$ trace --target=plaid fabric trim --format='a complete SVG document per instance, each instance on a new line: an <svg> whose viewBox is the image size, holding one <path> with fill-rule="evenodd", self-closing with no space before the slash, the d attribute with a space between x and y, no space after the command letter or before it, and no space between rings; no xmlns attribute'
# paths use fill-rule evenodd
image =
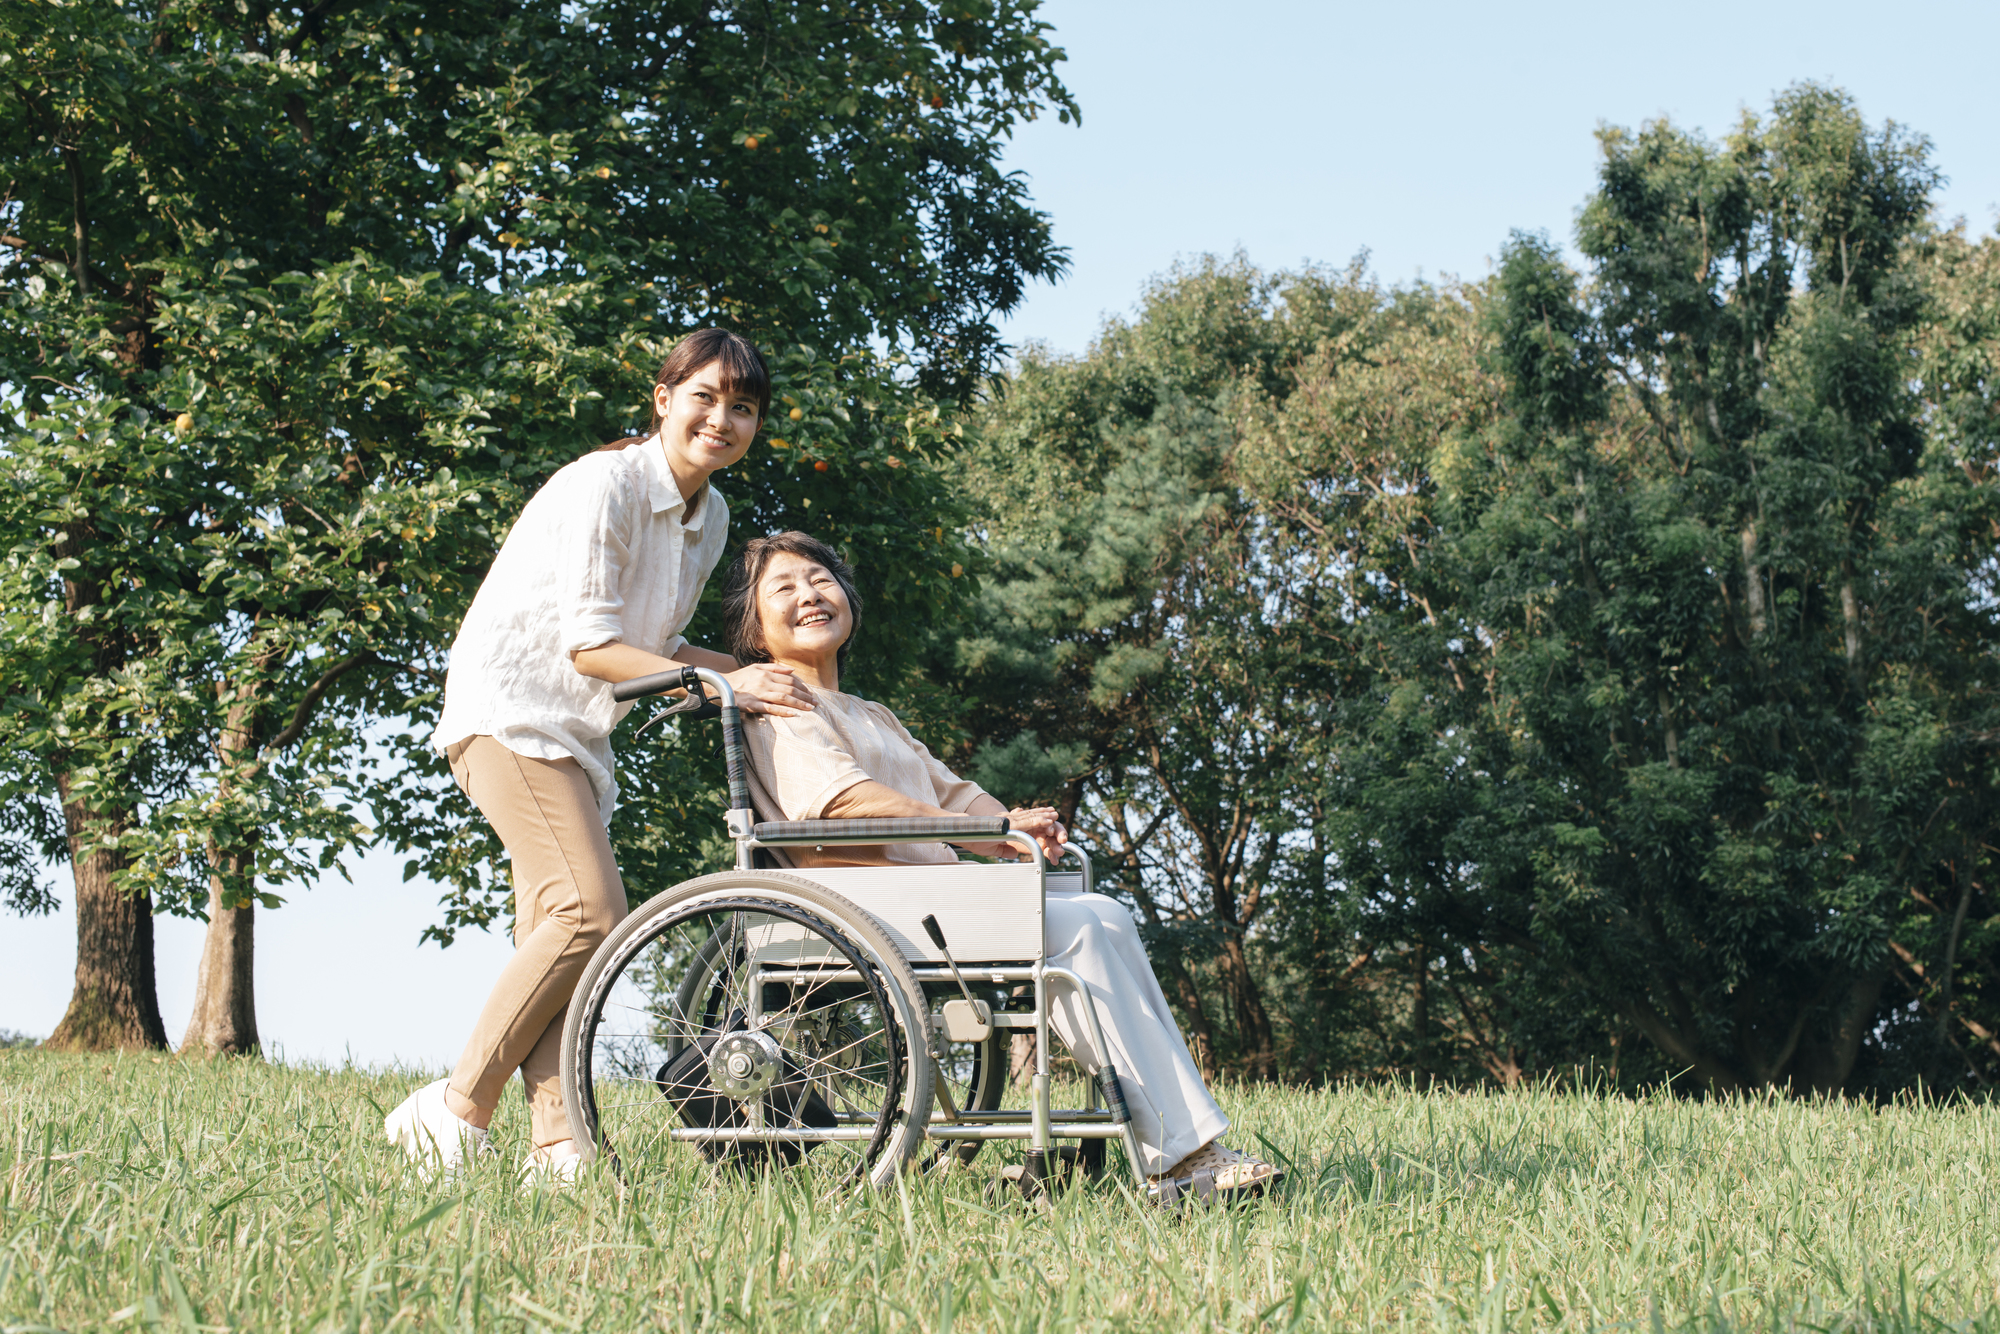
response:
<svg viewBox="0 0 2000 1334"><path fill-rule="evenodd" d="M721 708L724 737L726 771L731 809L741 810L750 808L745 762L745 748L740 705Z"/></svg>
<svg viewBox="0 0 2000 1334"><path fill-rule="evenodd" d="M1006 834L1011 826L1006 816L981 817L928 817L766 822L754 826L754 835L759 841L800 840L835 838L845 841L869 837L925 835L941 838L978 836L993 837Z"/></svg>

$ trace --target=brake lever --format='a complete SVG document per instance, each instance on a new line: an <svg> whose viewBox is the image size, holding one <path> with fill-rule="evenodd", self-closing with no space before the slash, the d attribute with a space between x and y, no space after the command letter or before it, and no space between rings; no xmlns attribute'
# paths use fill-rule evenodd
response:
<svg viewBox="0 0 2000 1334"><path fill-rule="evenodd" d="M708 716L720 715L720 708L707 699L705 693L697 687L688 690L682 697L658 711L639 729L635 736L642 735L660 721L676 715L689 714L703 715L703 710L709 710Z"/></svg>

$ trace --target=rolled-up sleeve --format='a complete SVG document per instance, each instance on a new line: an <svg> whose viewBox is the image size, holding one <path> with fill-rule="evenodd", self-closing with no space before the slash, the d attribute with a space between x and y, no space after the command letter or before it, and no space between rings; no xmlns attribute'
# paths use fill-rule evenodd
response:
<svg viewBox="0 0 2000 1334"><path fill-rule="evenodd" d="M633 557L633 502L620 484L623 475L608 469L578 469L572 474L558 474L573 490L561 503L562 522L555 536L561 649L566 655L625 639L624 574Z"/></svg>

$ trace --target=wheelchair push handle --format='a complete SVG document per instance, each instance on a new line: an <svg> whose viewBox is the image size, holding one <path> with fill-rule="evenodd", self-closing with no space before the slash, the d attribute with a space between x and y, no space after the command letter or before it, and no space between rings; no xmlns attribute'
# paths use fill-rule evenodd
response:
<svg viewBox="0 0 2000 1334"><path fill-rule="evenodd" d="M691 667L678 667L667 671L629 679L615 684L613 694L615 701L626 702L679 689L698 690L701 684L702 669ZM725 680L722 685L727 692L727 684Z"/></svg>
<svg viewBox="0 0 2000 1334"><path fill-rule="evenodd" d="M614 684L614 700L624 702L677 689L688 691L690 703L703 700L703 686L715 693L723 725L731 816L735 822L739 811L746 831L750 818L750 803L745 775L743 734L740 713L732 685L722 674L705 668L683 666L668 671L630 679Z"/></svg>

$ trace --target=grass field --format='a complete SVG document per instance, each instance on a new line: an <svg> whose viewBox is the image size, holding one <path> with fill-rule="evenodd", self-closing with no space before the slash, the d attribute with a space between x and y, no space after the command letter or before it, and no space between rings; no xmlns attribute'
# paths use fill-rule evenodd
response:
<svg viewBox="0 0 2000 1334"><path fill-rule="evenodd" d="M470 1329L1046 1330L1328 1328L2000 1328L2000 1113L1968 1107L1628 1100L1546 1092L1482 1095L1232 1088L1223 1096L1242 1144L1262 1138L1295 1166L1281 1194L1260 1204L1163 1218L1104 1186L1069 1193L1046 1217L986 1204L981 1189L997 1158L884 1195L820 1199L785 1176L723 1180L692 1160L678 1177L622 1199L604 1177L561 1197L522 1198L504 1166L445 1192L407 1179L380 1140L380 1113L413 1086L415 1075L0 1051L0 1327L7 1329ZM516 1161L526 1112L511 1096L494 1128Z"/></svg>

